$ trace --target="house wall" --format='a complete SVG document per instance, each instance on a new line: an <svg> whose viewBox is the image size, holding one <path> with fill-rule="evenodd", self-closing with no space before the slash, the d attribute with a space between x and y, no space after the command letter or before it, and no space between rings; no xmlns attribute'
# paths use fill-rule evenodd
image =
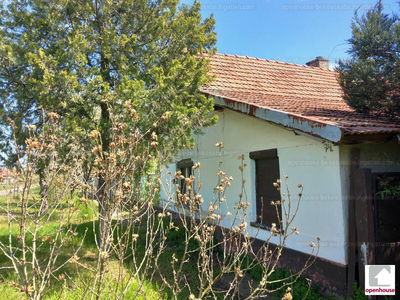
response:
<svg viewBox="0 0 400 300"><path fill-rule="evenodd" d="M204 135L195 136L196 140L194 149L189 151L183 151L178 155L177 160L188 158L201 163L199 180L203 185L200 192L205 200L202 209L206 209L212 199L213 190L217 183L218 161L218 150L214 145L219 142L223 142L224 146L222 156L222 169L229 176L233 176L232 187L228 188L226 195L228 207L233 208L238 202L238 195L241 191L241 175L239 169L238 154L245 154L245 162L248 166L244 170L245 187L247 196L247 201L251 203L249 213L246 220L248 224L256 219L255 166L255 161L249 158L249 152L276 148L278 152L282 181L284 177L282 172L289 176L288 183L291 194L296 196L299 191L296 184L301 183L304 187L303 195L299 211L293 225L299 228L300 234L291 236L287 242L287 247L306 253L311 253L310 242L316 242L318 236L321 240L321 247L318 256L342 264L346 264L345 249L346 234L345 225L346 217L345 213L346 205L343 200L342 187L344 182L341 176L340 155L339 146L327 145L313 139L300 135L295 135L293 132L250 116L227 109L217 112L219 120L216 126L204 129ZM167 170L176 173L176 164L171 164L165 167L163 181L168 182ZM266 230L260 230L258 239L264 240L271 234ZM165 191L161 195L162 202L166 203L169 197ZM254 237L257 231L254 227L249 226L249 234ZM228 217L225 217L222 224L230 228ZM292 205L297 204L297 197L294 197ZM222 208L221 213L226 214L228 209ZM282 192L288 193L283 188Z"/></svg>

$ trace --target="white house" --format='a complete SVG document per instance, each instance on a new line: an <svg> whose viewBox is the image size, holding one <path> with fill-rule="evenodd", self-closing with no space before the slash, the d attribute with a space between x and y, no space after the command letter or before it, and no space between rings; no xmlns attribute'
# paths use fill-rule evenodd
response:
<svg viewBox="0 0 400 300"><path fill-rule="evenodd" d="M288 254L284 266L296 268L309 252L309 242L315 242L318 236L321 240L319 257L309 273L314 280L342 295L350 290L357 272L361 280L363 264L375 263L376 242L385 240L386 244L398 248L399 230L388 238L379 235L379 226L386 226L384 221L377 219L378 210L376 193L379 188L379 173L388 173L396 179L400 170L400 121L377 116L357 113L344 102L337 78L338 73L327 68L327 60L319 57L305 66L233 55L217 54L210 58L212 72L216 77L212 84L202 87L202 92L215 100L215 112L220 117L216 126L204 129L204 135L196 135L194 150L181 151L176 160L177 164L166 165L165 172L181 170L190 172L191 163L201 162L202 195L206 201L203 205L208 205L207 198L211 199L218 169L218 151L214 144L223 142L223 171L234 178L232 186L227 192L227 203L232 207L237 203L241 185L238 154L245 154L245 161L248 166L244 171L248 200L251 204L247 222L251 225L248 233L254 236L257 230L262 196L267 208L271 198L279 197L271 184L278 178L284 178L282 172L289 176L288 183L292 193L297 194L297 184L301 183L304 187L302 203L295 224L301 234L292 236L287 244ZM274 217L268 210L264 210L262 224L264 228L257 237L262 240L269 236L268 226ZM169 198L164 194L161 197L165 204ZM357 261L360 266L359 272L356 267ZM393 226L400 229L398 222Z"/></svg>

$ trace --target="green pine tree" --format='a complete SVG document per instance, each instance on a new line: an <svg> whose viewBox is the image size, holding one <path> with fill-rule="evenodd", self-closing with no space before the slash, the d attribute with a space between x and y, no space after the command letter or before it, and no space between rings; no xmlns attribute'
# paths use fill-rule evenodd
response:
<svg viewBox="0 0 400 300"><path fill-rule="evenodd" d="M377 113L393 117L400 115L400 42L400 24L397 16L384 13L381 0L374 7L361 16L356 13L352 23L352 36L348 41L351 47L348 52L351 56L351 59L339 61L340 83L344 92L344 98L351 107L355 108L357 112L372 113Z"/></svg>
<svg viewBox="0 0 400 300"><path fill-rule="evenodd" d="M41 107L45 112L55 112L60 116L59 123L66 133L85 142L90 131L97 129L101 132L104 152L109 148L111 121L107 103L129 103L136 111L140 121L135 120L135 129L144 131L166 114L168 119L155 129L160 146L172 152L193 145L192 132L202 126L206 126L216 123L216 118L207 118L207 114L213 109L213 101L199 92L199 87L212 79L208 74L209 62L203 54L212 55L215 51L216 36L213 17L202 19L199 2L195 1L193 5L179 5L179 0L16 0L7 5L0 4L0 127L2 159L11 164L16 161L7 119L15 120L17 142L22 148L27 135L26 124L35 124L39 130L44 122ZM98 183L102 187L102 177ZM103 209L100 202L100 214Z"/></svg>

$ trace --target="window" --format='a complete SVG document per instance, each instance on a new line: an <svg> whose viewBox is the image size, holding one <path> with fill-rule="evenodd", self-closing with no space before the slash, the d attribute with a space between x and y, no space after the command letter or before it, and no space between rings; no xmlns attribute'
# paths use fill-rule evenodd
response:
<svg viewBox="0 0 400 300"><path fill-rule="evenodd" d="M192 174L193 161L190 159L185 159L178 162L177 163L177 171L181 171L181 176L182 174L185 178L189 178ZM183 194L185 194L187 190L186 183L185 185L185 180L180 180L179 184L181 190L179 191Z"/></svg>
<svg viewBox="0 0 400 300"><path fill-rule="evenodd" d="M281 196L279 191L273 185L280 177L279 160L276 149L271 149L269 150L250 152L250 158L255 160L256 170L256 178L255 182L256 188L256 204L257 218L254 226L263 225L262 227L269 229L272 223L275 223L279 229L280 228L275 206L271 205L271 201L281 200ZM279 219L282 219L281 206L278 206Z"/></svg>

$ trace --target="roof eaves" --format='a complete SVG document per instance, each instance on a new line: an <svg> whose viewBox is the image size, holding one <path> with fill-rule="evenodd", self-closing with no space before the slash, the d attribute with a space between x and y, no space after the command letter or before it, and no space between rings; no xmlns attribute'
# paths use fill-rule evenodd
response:
<svg viewBox="0 0 400 300"><path fill-rule="evenodd" d="M217 105L250 115L269 122L282 126L286 128L300 131L325 140L328 140L334 143L340 142L344 135L344 129L340 128L340 127L313 121L301 116L273 109L262 107L235 99L209 94L213 96L215 105Z"/></svg>

